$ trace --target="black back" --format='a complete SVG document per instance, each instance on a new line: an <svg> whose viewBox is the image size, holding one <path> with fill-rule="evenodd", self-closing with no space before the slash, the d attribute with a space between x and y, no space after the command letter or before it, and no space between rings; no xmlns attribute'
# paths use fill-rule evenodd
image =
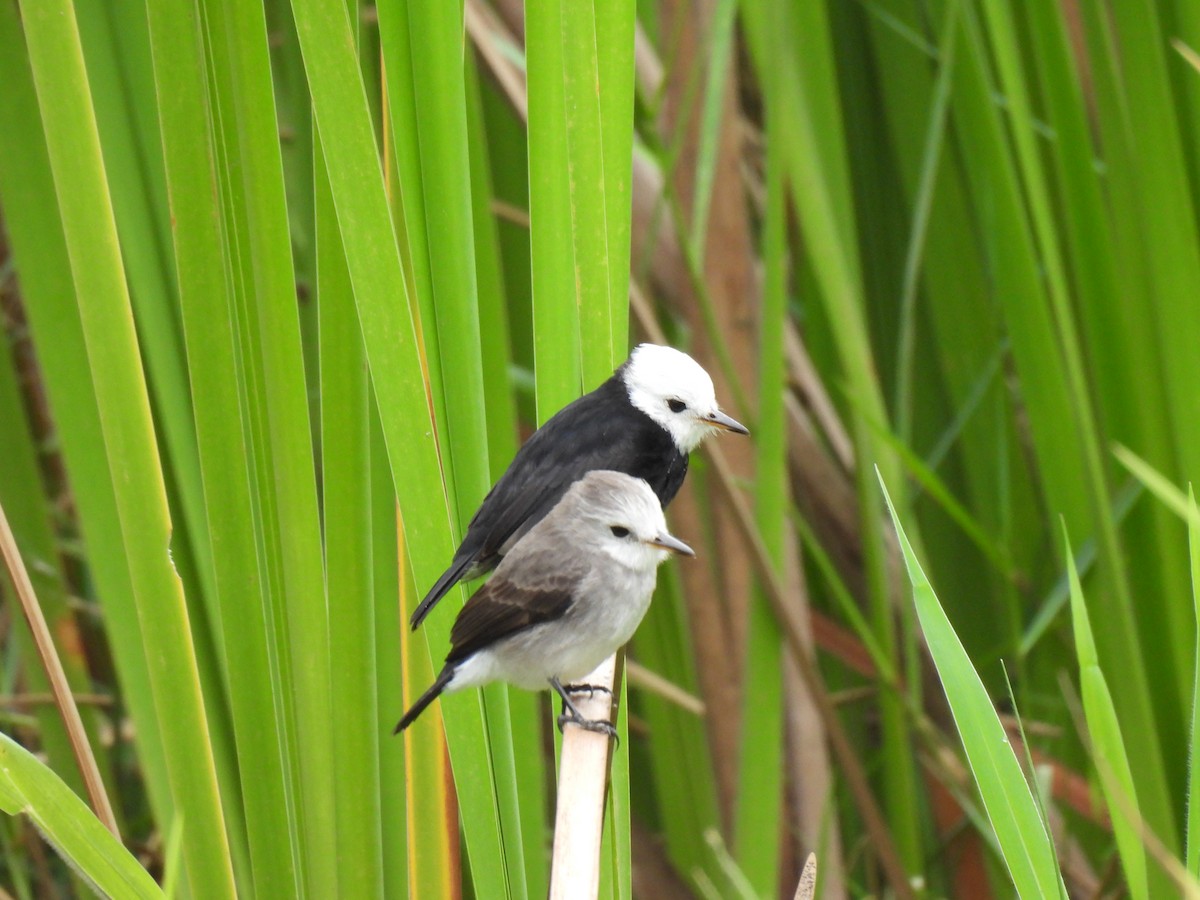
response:
<svg viewBox="0 0 1200 900"><path fill-rule="evenodd" d="M602 385L563 408L531 436L476 511L452 563L413 614L411 622L414 629L433 606L461 578L478 576L495 568L506 549L554 507L570 485L592 470L609 469L646 480L665 509L681 487L687 472L688 456L680 451L667 431L630 403L620 369Z"/></svg>
<svg viewBox="0 0 1200 900"><path fill-rule="evenodd" d="M495 567L507 542L522 535L554 507L570 485L592 470L609 469L646 480L665 508L678 491L687 472L688 456L679 451L669 433L630 403L626 388L618 373L590 393L568 405L538 429L520 449L509 468L488 494L471 522L455 560L469 553L475 568L485 571Z"/></svg>

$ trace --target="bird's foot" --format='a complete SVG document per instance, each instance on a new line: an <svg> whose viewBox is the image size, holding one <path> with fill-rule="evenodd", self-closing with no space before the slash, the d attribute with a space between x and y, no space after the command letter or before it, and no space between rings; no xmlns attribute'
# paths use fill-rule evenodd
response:
<svg viewBox="0 0 1200 900"><path fill-rule="evenodd" d="M612 696L612 691L608 688L602 685L595 685L584 683L579 684L568 684L563 686L564 691L572 696L576 696L586 694L590 700L597 693L605 694Z"/></svg>
<svg viewBox="0 0 1200 900"><path fill-rule="evenodd" d="M561 698L563 705L563 710L556 720L561 732L566 724L573 724L585 730L606 735L619 743L619 739L615 726L608 720L589 719L582 714L571 700L571 694L587 693L591 695L598 691L611 694L610 690L601 686L585 685L577 685L563 686L555 676L549 679L550 685Z"/></svg>
<svg viewBox="0 0 1200 900"><path fill-rule="evenodd" d="M613 723L607 720L585 718L576 711L565 711L556 718L559 729L563 732L565 724L572 724L589 732L603 734L619 743L619 736Z"/></svg>

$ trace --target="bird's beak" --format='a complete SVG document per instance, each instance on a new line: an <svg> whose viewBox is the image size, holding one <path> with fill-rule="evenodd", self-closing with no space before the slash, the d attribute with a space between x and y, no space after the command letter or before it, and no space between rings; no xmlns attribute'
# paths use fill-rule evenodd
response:
<svg viewBox="0 0 1200 900"><path fill-rule="evenodd" d="M749 435L749 430L740 423L731 417L725 414L718 409L705 417L708 423L722 430L743 435Z"/></svg>
<svg viewBox="0 0 1200 900"><path fill-rule="evenodd" d="M695 556L694 551L686 544L666 532L660 532L652 539L648 543L674 553L691 557Z"/></svg>

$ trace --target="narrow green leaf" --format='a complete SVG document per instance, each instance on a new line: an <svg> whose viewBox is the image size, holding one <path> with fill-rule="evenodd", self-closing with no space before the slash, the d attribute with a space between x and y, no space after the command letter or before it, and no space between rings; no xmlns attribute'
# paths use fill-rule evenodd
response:
<svg viewBox="0 0 1200 900"><path fill-rule="evenodd" d="M709 214L716 166L721 106L727 82L730 63L734 57L731 49L738 5L737 0L719 0L713 12L707 42L707 66L702 98L699 131L699 145L692 208L693 212L689 238L692 255L699 259L706 245Z"/></svg>
<svg viewBox="0 0 1200 900"><path fill-rule="evenodd" d="M213 132L203 86L207 80L202 41L194 11L180 5L148 5L156 78L160 92L163 152L166 163L178 278L209 534L213 541L213 563L230 703L237 746L255 889L262 896L300 891L304 870L294 818L293 763L288 747L295 733L276 698L287 693L273 650L275 638L271 604L261 577L253 486L247 467L250 457L238 377L239 362L228 261L221 231Z"/></svg>
<svg viewBox="0 0 1200 900"><path fill-rule="evenodd" d="M858 407L870 421L889 421L872 353L865 314L862 263L854 237L857 228L847 161L845 130L827 9L824 4L791 4L779 2L766 7L743 3L741 9L752 57L767 89L779 92L778 107L783 113L780 139L786 150L785 171L834 344L841 372ZM899 850L906 866L916 872L922 864L916 772L912 762L909 729L901 698L886 693L881 697L885 806L895 826ZM876 527L862 531L873 628L885 653L895 654L901 636L912 645L914 634L897 635L887 581L885 550ZM898 461L856 418L851 427L857 459L876 461L890 483L900 484ZM860 519L872 523L882 514L879 499L865 466L859 466L855 476ZM908 680L913 691L920 679Z"/></svg>
<svg viewBox="0 0 1200 900"><path fill-rule="evenodd" d="M1078 574L1064 525L1064 531L1076 649L1079 664L1082 696L1093 756L1100 776L1129 892L1135 900L1143 900L1149 896L1146 857L1138 828L1141 819L1136 790L1115 708L1100 663Z"/></svg>
<svg viewBox="0 0 1200 900"><path fill-rule="evenodd" d="M1195 877L1200 877L1200 775L1197 771L1197 755L1200 750L1200 511L1197 507L1194 492L1189 488L1189 507L1188 528L1193 604L1196 620L1194 686L1192 700L1191 727L1189 741L1189 770L1187 815L1185 831L1186 841L1184 861L1188 871Z"/></svg>
<svg viewBox="0 0 1200 900"><path fill-rule="evenodd" d="M314 150L316 177L316 266L320 345L323 523L330 630L331 692L336 701L338 722L333 749L338 771L335 805L339 890L347 897L375 897L383 895L383 852L381 824L376 648L372 568L369 404L368 372L349 276L328 185L325 161L319 145Z"/></svg>
<svg viewBox="0 0 1200 900"><path fill-rule="evenodd" d="M408 298L422 355L422 362L430 397L441 398L444 394L432 276L421 164L412 53L410 4L386 0L378 5L381 52L384 57L387 93L387 115L391 136L389 165L394 165L394 180L389 180L389 192L394 197L401 263L409 292ZM441 449L444 488L451 500L451 508L458 509L454 496L453 463L448 448ZM444 402L433 402L431 406L438 441L445 441L449 432Z"/></svg>
<svg viewBox="0 0 1200 900"><path fill-rule="evenodd" d="M590 134L587 139L601 146L602 168L599 177L604 190L605 244L607 253L609 330L606 348L602 343L596 353L596 381L603 379L624 360L628 349L634 111L635 0L593 0L591 11L595 32L597 91L599 98L599 134ZM625 900L632 896L632 873L630 759L628 744L629 716L620 714L618 726L622 741L612 754L609 797L610 811L605 821L606 835L611 833L612 875L616 896ZM628 709L628 683L623 671L618 676L620 709ZM604 335L590 335L582 341L601 339ZM582 360L586 367L589 355L585 348ZM624 654L618 655L618 666L624 666Z"/></svg>
<svg viewBox="0 0 1200 900"><path fill-rule="evenodd" d="M185 820L184 854L193 891L197 896L222 897L234 894L228 847L182 588L169 557L171 530L160 464L116 236L73 11L67 2L21 4L64 230L112 478L133 590L145 644L155 649L148 658L174 800Z"/></svg>
<svg viewBox="0 0 1200 900"><path fill-rule="evenodd" d="M1020 897L1067 897L1067 893L1058 870L1051 839L995 709L942 608L906 536L881 475L881 486L896 531L913 591L917 614L963 743L967 758L1011 877Z"/></svg>
<svg viewBox="0 0 1200 900"><path fill-rule="evenodd" d="M63 857L81 874L101 891L112 897L145 898L163 897L162 891L146 871L67 786L41 762L5 734L0 734L0 808L10 815L27 814Z"/></svg>
<svg viewBox="0 0 1200 900"><path fill-rule="evenodd" d="M747 873L756 895L773 896L779 894L780 844L769 837L780 832L783 814L784 774L783 641L778 620L764 592L756 591L748 616L743 685L751 686L755 700L743 713L734 847L738 866ZM784 404L785 380L783 344L787 313L787 280L786 223L787 189L779 126L785 112L778 89L767 92L774 101L767 111L766 212L763 241L765 273L759 340L759 415L755 430L756 518L763 541L771 555L777 575L782 573L785 564L787 509L789 502Z"/></svg>
<svg viewBox="0 0 1200 900"><path fill-rule="evenodd" d="M1135 453L1121 445L1114 445L1113 455L1162 503L1176 515L1190 525L1197 524L1196 514L1188 499L1179 488L1160 472Z"/></svg>
<svg viewBox="0 0 1200 900"><path fill-rule="evenodd" d="M455 4L414 4L408 8L416 112L421 153L422 193L437 200L425 204L425 222L430 256L435 322L443 377L443 396L448 432L443 435L443 461L449 456L459 533L489 490L488 440L482 363L470 166L467 137L466 85L463 62L463 9ZM521 819L507 689L499 686L481 692L489 753L482 746L471 750L486 755L507 882L505 890L518 896L527 893ZM475 867L473 877L493 879L502 873ZM433 643L438 660L445 645Z"/></svg>
<svg viewBox="0 0 1200 900"><path fill-rule="evenodd" d="M296 770L296 810L306 888L316 895L331 896L337 893L336 861L328 849L336 844L334 804L336 775L332 750L329 633L312 438L281 157L264 10L251 4L226 4L203 0L201 19L207 29L206 47L212 55L209 83L218 124L216 149L227 240L233 251L233 281L244 404L267 583L283 690L274 698L288 716L294 716L295 738L287 743Z"/></svg>
<svg viewBox="0 0 1200 900"><path fill-rule="evenodd" d="M568 1L560 4L566 144L571 230L574 251L575 279L573 295L578 306L583 380L588 385L599 383L612 372L613 305L611 299L608 211L606 198L604 144L601 128L600 84L596 18L590 3Z"/></svg>
<svg viewBox="0 0 1200 900"><path fill-rule="evenodd" d="M427 235L434 319L422 323L426 329L436 328L443 375L441 404L445 407L449 430L444 446L449 449L458 520L467 522L489 487L485 411L481 402L483 387L469 160L467 142L465 79L462 61L464 33L461 5L451 3L410 5L408 9L416 118L423 195L433 201L425 203L425 231Z"/></svg>
<svg viewBox="0 0 1200 900"><path fill-rule="evenodd" d="M191 600L215 603L195 435L192 420L181 323L177 305L159 131L154 100L155 80L151 59L146 7L137 3L113 5L99 0L82 0L76 8L105 167L132 305L145 358L156 424L163 437L165 454L180 497L179 515L196 558L202 593Z"/></svg>
<svg viewBox="0 0 1200 900"><path fill-rule="evenodd" d="M61 220L56 204L46 201L55 191L33 84L15 3L0 4L0 78L6 89L0 92L0 118L10 126L0 129L0 195L35 346L43 348L39 360L72 486L97 595L103 598L107 631L124 700L136 725L139 758L152 808L158 821L172 821L173 805L144 644L134 602L124 545L90 372L77 362L87 356Z"/></svg>
<svg viewBox="0 0 1200 900"><path fill-rule="evenodd" d="M404 633L400 571L402 560L399 551L395 497L378 410L372 395L370 418L371 443L370 456L372 534L372 597L375 615L378 708L376 729L379 759L380 796L385 897L404 897L408 890L408 844L407 797L417 785L409 786L405 745L394 737L387 725L404 705L399 635ZM446 891L432 890L431 896L443 896Z"/></svg>
<svg viewBox="0 0 1200 900"><path fill-rule="evenodd" d="M378 159L369 110L344 4L337 0L292 4L312 96L318 134L326 157L331 188L374 388L381 413L394 482L404 517L406 547L417 585L431 585L452 554L450 522L422 369L422 359L408 303L396 299L408 297ZM473 872L492 880L506 870L495 800L496 786L485 747L483 719L477 697L462 693L444 703L446 725L461 805L465 838ZM423 628L430 651L440 654L447 645L449 617L433 615Z"/></svg>
<svg viewBox="0 0 1200 900"><path fill-rule="evenodd" d="M623 361L629 342L628 311L631 246L632 170L634 121L636 0L592 0L592 13L595 23L601 142L603 157L603 177L609 263L609 290L611 329L611 353L607 368L613 368Z"/></svg>
<svg viewBox="0 0 1200 900"><path fill-rule="evenodd" d="M526 43L528 102L528 154L530 233L532 269L534 358L537 416L539 425L580 394L583 388L580 341L580 320L576 299L574 248L568 166L568 141L564 126L566 111L563 69L561 0L541 0L530 4L526 20Z"/></svg>
<svg viewBox="0 0 1200 900"><path fill-rule="evenodd" d="M378 4L381 50L386 81L389 148L387 174L407 300L432 421L435 452L441 464L439 488L449 497L451 509L457 511L452 457L446 444L449 432L444 396L425 209L410 32L410 3L386 2ZM403 736L405 776L406 854L410 884L432 896L447 896L460 889L461 874L450 863L452 845L458 844L459 832L445 771L446 739L438 723L442 717L440 704ZM401 572L397 592L402 612L390 647L401 656L396 695L399 701L387 716L393 719L412 703L437 672L436 645L440 616L425 626L425 649L414 643L402 611L411 608L420 597L410 572ZM401 534L402 548L418 536ZM454 590L452 604L461 603L462 590ZM453 529L458 516L450 515L445 528ZM380 395L377 373L373 372L376 394ZM406 563L402 549L399 562ZM385 747L385 755L395 751Z"/></svg>
<svg viewBox="0 0 1200 900"><path fill-rule="evenodd" d="M1110 49L1110 65L1119 64L1123 85L1121 125L1132 165L1123 174L1131 183L1137 209L1138 235L1153 286L1148 296L1154 313L1150 318L1157 327L1157 359L1169 376L1164 381L1178 465L1187 481L1200 476L1200 395L1189 387L1200 381L1200 358L1190 337L1200 332L1200 305L1194 301L1200 294L1200 230L1197 226L1195 184L1190 184L1180 119L1181 115L1168 67L1179 63L1168 49L1171 23L1163 23L1164 10L1148 1L1114 4L1109 25L1114 44Z"/></svg>

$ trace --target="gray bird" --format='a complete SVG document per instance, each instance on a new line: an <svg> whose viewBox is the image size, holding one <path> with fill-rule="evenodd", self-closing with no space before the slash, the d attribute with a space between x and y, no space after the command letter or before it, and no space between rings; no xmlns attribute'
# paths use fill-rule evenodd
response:
<svg viewBox="0 0 1200 900"><path fill-rule="evenodd" d="M491 579L470 598L452 626L450 652L436 681L413 705L396 726L397 733L409 726L438 695L501 680L533 691L550 686L563 699L564 711L557 721L613 735L612 723L584 718L570 699L571 682L586 675L631 638L649 606L658 568L671 552L694 556L692 549L668 533L658 497L644 480L611 470L594 470L573 484L551 511L536 524L504 556Z"/></svg>

